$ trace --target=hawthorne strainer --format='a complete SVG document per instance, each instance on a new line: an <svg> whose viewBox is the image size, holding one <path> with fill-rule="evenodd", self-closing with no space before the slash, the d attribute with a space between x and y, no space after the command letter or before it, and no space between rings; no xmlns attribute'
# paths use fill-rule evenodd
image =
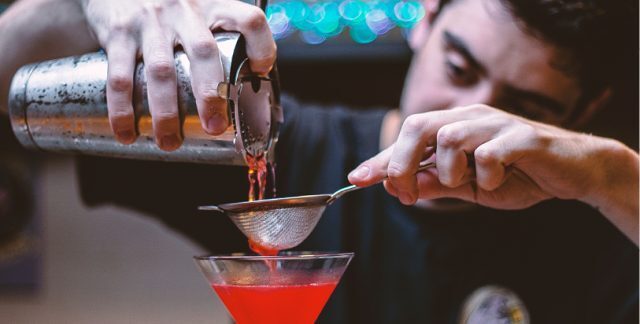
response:
<svg viewBox="0 0 640 324"><path fill-rule="evenodd" d="M352 185L340 189L332 194L324 194L277 198L252 201L222 204L217 206L200 206L199 210L216 211L227 215L247 238L261 247L276 250L282 250L292 248L298 245L308 237L320 219L326 207L345 194L363 188ZM435 163L421 164L417 172L434 167ZM386 177L379 182L387 179Z"/></svg>

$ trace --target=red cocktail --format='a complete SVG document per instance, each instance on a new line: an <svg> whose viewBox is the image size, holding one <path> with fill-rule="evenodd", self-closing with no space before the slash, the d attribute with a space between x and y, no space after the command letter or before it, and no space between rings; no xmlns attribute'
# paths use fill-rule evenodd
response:
<svg viewBox="0 0 640 324"><path fill-rule="evenodd" d="M236 321L238 323L312 323L318 316L338 282L330 283L300 285L266 286L220 285L213 285L214 289Z"/></svg>
<svg viewBox="0 0 640 324"><path fill-rule="evenodd" d="M240 324L295 323L314 323L348 265L353 253L327 254L317 254L289 252L276 256L228 256L196 257L197 264L236 322Z"/></svg>

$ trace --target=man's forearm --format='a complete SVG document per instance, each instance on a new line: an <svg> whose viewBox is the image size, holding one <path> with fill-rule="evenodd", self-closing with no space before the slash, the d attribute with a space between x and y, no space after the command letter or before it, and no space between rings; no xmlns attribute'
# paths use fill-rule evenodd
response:
<svg viewBox="0 0 640 324"><path fill-rule="evenodd" d="M601 150L602 160L601 170L593 170L595 174L600 174L598 183L595 184L592 193L584 201L595 207L629 238L637 245L639 240L639 176L639 157L637 153L618 141L610 140L604 140L604 149Z"/></svg>
<svg viewBox="0 0 640 324"><path fill-rule="evenodd" d="M11 80L16 70L21 66L28 63L88 52L98 48L98 44L91 34L85 20L81 6L77 0L23 0L17 2L6 10L0 17L0 112L7 113L7 96Z"/></svg>

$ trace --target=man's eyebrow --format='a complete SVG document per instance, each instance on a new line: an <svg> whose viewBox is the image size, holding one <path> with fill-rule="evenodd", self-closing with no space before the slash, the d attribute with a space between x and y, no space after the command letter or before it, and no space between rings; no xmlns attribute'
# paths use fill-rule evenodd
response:
<svg viewBox="0 0 640 324"><path fill-rule="evenodd" d="M487 70L478 61L468 47L464 40L458 36L447 30L443 31L443 36L447 46L451 47L461 54L469 63L472 67L484 73Z"/></svg>
<svg viewBox="0 0 640 324"><path fill-rule="evenodd" d="M556 114L563 115L568 109L560 102L548 96L535 92L517 88L511 86L507 86L507 90L514 96L523 100L526 100L542 107L547 108ZM463 39L449 31L445 30L443 33L443 37L446 45L451 47L463 56L469 63L473 67L482 73L486 73L486 69L484 67L475 57Z"/></svg>
<svg viewBox="0 0 640 324"><path fill-rule="evenodd" d="M535 92L516 88L511 86L507 86L507 91L511 93L511 95L522 100L533 102L535 104L544 108L547 108L557 115L564 115L568 109L563 104L556 100L552 98L542 94Z"/></svg>

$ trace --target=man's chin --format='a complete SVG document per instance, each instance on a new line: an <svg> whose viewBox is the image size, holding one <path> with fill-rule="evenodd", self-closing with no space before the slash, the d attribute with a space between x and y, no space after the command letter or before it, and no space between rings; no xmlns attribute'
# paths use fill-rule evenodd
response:
<svg viewBox="0 0 640 324"><path fill-rule="evenodd" d="M421 209L425 210L443 212L459 212L468 211L473 209L477 207L477 205L469 202L457 199L451 198L442 198L438 199L419 199L414 206Z"/></svg>

